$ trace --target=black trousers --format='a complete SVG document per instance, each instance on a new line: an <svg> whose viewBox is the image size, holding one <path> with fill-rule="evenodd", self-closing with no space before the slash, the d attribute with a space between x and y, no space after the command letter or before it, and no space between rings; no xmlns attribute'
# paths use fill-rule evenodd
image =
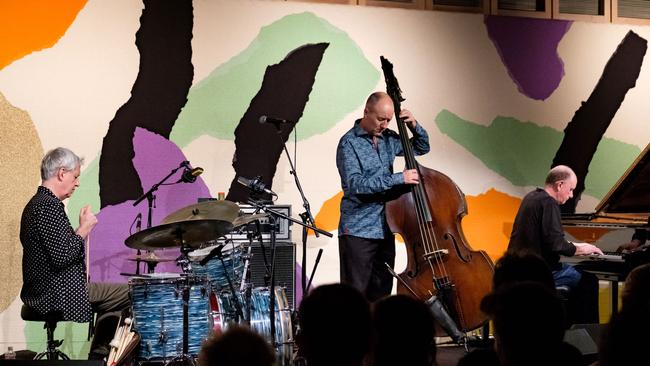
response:
<svg viewBox="0 0 650 366"><path fill-rule="evenodd" d="M341 283L350 285L356 288L364 294L369 301L374 301L391 294L392 288L393 278L386 267L386 263L393 269L395 261L395 243L394 236L390 234L387 238L381 239L370 239L347 235L341 235L339 239L340 275L340 279Z"/></svg>
<svg viewBox="0 0 650 366"><path fill-rule="evenodd" d="M125 284L95 283L88 283L90 301L93 312L97 314L93 339L91 343L89 358L102 358L107 355L110 350L109 344L115 334L121 312L130 307L129 294L129 286Z"/></svg>

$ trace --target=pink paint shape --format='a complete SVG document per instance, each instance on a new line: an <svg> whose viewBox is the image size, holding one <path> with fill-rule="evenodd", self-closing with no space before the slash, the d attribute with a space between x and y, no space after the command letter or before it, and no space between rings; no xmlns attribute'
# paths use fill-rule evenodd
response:
<svg viewBox="0 0 650 366"><path fill-rule="evenodd" d="M146 198L135 207L132 200L103 208L98 215L98 223L91 235L90 253L91 271L91 282L127 282L128 278L119 273L135 273L136 263L126 259L136 255L136 250L128 247L123 243L135 230L134 220L138 214L142 213L142 229L146 228L148 206ZM180 149L172 142L161 136L141 128L136 128L133 140L135 154L133 163L142 183L144 193L187 159ZM203 179L199 176L194 183L182 183L159 187L155 194L156 198L152 218L152 226L159 224L167 215L181 208L197 203L199 198L212 197ZM179 269L173 261L156 265L156 273L169 272L178 273ZM180 248L172 248L156 251L156 255L163 257L178 257ZM180 169L166 181L172 183L179 180L184 169Z"/></svg>

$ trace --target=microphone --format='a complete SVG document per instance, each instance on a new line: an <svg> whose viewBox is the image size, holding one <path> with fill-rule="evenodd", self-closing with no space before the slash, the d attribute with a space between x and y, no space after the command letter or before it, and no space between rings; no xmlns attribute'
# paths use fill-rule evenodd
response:
<svg viewBox="0 0 650 366"><path fill-rule="evenodd" d="M284 119L277 118L265 116L266 115L262 115L259 119L259 123L262 124L269 123L277 125L282 124L287 124L292 123L291 121Z"/></svg>
<svg viewBox="0 0 650 366"><path fill-rule="evenodd" d="M248 188L252 191L258 193L266 193L273 196L277 196L277 194L271 190L265 187L264 183L261 180L260 175L252 179L245 178L241 176L237 178L238 183L242 184Z"/></svg>
<svg viewBox="0 0 650 366"><path fill-rule="evenodd" d="M183 182L186 183L192 183L196 181L197 177L203 173L204 169L200 167L195 167L197 168L190 169L186 167L181 177L178 181L177 183Z"/></svg>
<svg viewBox="0 0 650 366"><path fill-rule="evenodd" d="M142 213L138 213L136 217L136 232L140 232L141 230L142 217Z"/></svg>

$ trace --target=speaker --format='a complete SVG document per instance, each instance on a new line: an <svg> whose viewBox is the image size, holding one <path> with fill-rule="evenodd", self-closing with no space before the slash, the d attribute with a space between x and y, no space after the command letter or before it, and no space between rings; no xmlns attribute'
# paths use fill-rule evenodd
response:
<svg viewBox="0 0 650 366"><path fill-rule="evenodd" d="M586 364L591 364L598 359L598 345L600 341L600 335L604 326L601 324L575 324L565 331L564 341L572 345L578 349L583 356Z"/></svg>
<svg viewBox="0 0 650 366"><path fill-rule="evenodd" d="M286 294L288 302L292 309L295 309L295 278L296 254L295 243L289 242L276 242L275 265L274 274L275 272L275 285L285 287ZM265 280L266 271L262 248L259 243L254 243L251 247L250 276L253 287L262 287L266 285ZM271 244L265 241L264 246L264 250L269 266L271 265Z"/></svg>

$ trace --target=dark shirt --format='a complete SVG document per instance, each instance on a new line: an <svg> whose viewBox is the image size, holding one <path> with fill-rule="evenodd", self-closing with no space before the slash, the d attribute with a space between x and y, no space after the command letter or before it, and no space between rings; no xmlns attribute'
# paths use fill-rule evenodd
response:
<svg viewBox="0 0 650 366"><path fill-rule="evenodd" d="M336 163L340 175L343 192L343 196L340 207L341 212L339 227L339 235L351 235L371 239L382 239L390 232L385 217L384 210L386 198L386 192L393 187L405 183L401 172L393 173L393 164L395 157L403 155L402 145L399 135L394 131L386 129L376 140L378 145L373 145L373 137L361 128L360 119L355 121L355 125L340 139L337 150ZM412 131L413 135L411 142L415 155L421 155L427 153L430 149L429 145L428 134L418 123Z"/></svg>
<svg viewBox="0 0 650 366"><path fill-rule="evenodd" d="M24 208L21 221L20 238L23 248L23 286L21 292L22 301L42 314L46 314L51 311L62 311L64 320L83 322L90 321L91 311L86 280L84 239L75 233L65 212L63 203L47 188L39 186L36 193Z"/></svg>
<svg viewBox="0 0 650 366"><path fill-rule="evenodd" d="M525 196L520 206L515 219L508 247L508 253L533 253L542 257L553 271L560 269L559 259L560 255L571 256L575 254L576 248L573 244L565 239L561 221L561 212L558 204L543 188L538 188Z"/></svg>

